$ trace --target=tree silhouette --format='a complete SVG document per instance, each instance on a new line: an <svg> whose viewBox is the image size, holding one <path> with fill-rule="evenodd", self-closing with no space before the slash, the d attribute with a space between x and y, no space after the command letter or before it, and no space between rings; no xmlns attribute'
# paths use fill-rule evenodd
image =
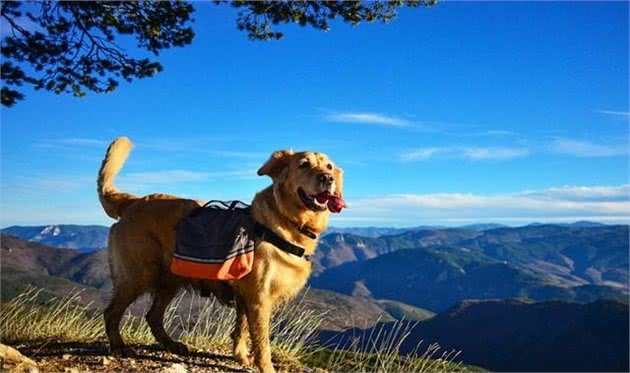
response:
<svg viewBox="0 0 630 373"><path fill-rule="evenodd" d="M192 3L177 1L45 1L34 2L3 1L1 5L1 18L7 29L1 45L2 62L0 72L2 82L1 101L3 106L11 106L25 97L18 87L27 84L59 94L70 93L77 97L85 96L86 92L107 93L114 91L121 80L130 82L134 79L150 77L164 69L157 60L131 55L118 44L125 36L134 39L138 48L158 57L160 50L189 45L195 36L192 27L194 8ZM378 1L374 2L342 1L214 1L220 5L228 4L238 10L236 24L238 29L246 32L250 40L280 39L284 35L276 27L281 24L293 23L325 31L329 29L329 22L338 18L355 26L362 22L389 21L395 17L400 6L414 7L433 5L437 0L419 0L415 1Z"/></svg>

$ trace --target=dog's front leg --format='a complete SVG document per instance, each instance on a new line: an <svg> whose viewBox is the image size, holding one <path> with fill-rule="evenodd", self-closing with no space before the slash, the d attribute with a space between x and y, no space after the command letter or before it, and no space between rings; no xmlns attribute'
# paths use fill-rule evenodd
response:
<svg viewBox="0 0 630 373"><path fill-rule="evenodd" d="M255 364L262 373L275 373L271 360L270 337L270 323L272 307L269 301L264 301L260 300L252 304L247 304L247 317L254 350Z"/></svg>
<svg viewBox="0 0 630 373"><path fill-rule="evenodd" d="M248 355L249 355L248 344L249 330L246 305L238 296L236 299L236 312L237 314L235 327L232 335L233 341L233 353L236 360L243 365L248 366L250 363Z"/></svg>

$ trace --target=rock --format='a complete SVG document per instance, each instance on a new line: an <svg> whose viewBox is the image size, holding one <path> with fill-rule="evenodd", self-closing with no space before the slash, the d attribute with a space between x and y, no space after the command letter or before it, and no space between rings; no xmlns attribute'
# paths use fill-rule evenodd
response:
<svg viewBox="0 0 630 373"><path fill-rule="evenodd" d="M170 367L166 368L161 371L163 373L188 373L188 371L185 365L180 363L173 363Z"/></svg>
<svg viewBox="0 0 630 373"><path fill-rule="evenodd" d="M107 366L111 363L113 359L109 357L105 356L103 356L102 361L102 365Z"/></svg>
<svg viewBox="0 0 630 373"><path fill-rule="evenodd" d="M70 360L71 356L70 354L63 354L62 357L63 360Z"/></svg>
<svg viewBox="0 0 630 373"><path fill-rule="evenodd" d="M8 372L21 372L38 373L39 371L37 364L31 359L23 355L17 350L9 346L0 343L0 359L3 363L3 372L4 368L8 368Z"/></svg>

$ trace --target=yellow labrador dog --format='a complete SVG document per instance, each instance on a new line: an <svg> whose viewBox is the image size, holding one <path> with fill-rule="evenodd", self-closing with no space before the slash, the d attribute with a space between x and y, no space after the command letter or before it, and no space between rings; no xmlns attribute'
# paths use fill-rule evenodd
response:
<svg viewBox="0 0 630 373"><path fill-rule="evenodd" d="M125 309L138 297L147 292L153 293L153 301L146 319L155 338L169 351L182 354L188 353L185 345L172 339L163 328L163 316L166 308L181 287L186 286L199 290L203 294L213 293L220 299L236 299L237 320L233 335L233 351L237 361L249 366L248 335L251 335L255 363L261 372L273 372L270 348L270 318L274 308L294 296L305 284L311 272L311 263L306 259L284 251L266 240L256 239L255 257L252 271L242 279L226 282L187 279L170 274L169 266L175 245L175 225L184 217L202 204L198 201L161 194L156 194L140 197L119 191L114 185L114 178L120 170L132 148L132 142L126 137L120 137L110 144L98 175L97 188L100 201L106 213L119 221L112 225L109 235L109 262L113 286L112 300L103 314L112 354L133 354L132 350L125 346L119 331L119 325ZM274 183L255 195L251 206L252 216L256 222L262 224L286 242L303 248L306 255L313 255L320 235L327 227L330 211L339 212L343 206L342 193L342 171L324 154L312 152L295 152L289 149L273 152L270 158L258 171L258 175L269 175Z"/></svg>

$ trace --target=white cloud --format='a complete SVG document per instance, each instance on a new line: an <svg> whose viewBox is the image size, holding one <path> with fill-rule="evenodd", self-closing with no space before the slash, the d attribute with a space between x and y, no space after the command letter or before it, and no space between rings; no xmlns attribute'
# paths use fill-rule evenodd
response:
<svg viewBox="0 0 630 373"><path fill-rule="evenodd" d="M630 117L630 112L626 111L622 111L606 110L596 110L595 112L602 114L626 117L626 118Z"/></svg>
<svg viewBox="0 0 630 373"><path fill-rule="evenodd" d="M384 218L376 216L367 216L363 217L349 216L334 216L333 218L335 222L351 222L354 224L364 222L368 222L374 224L378 223L379 224L389 224L395 222L404 222L404 220L393 218Z"/></svg>
<svg viewBox="0 0 630 373"><path fill-rule="evenodd" d="M565 186L503 194L485 195L470 193L399 194L352 200L348 202L349 208L342 213L343 221L373 222L388 221L402 222L402 225L445 224L456 222L494 222L573 221L586 219L603 221L630 222L630 184L606 186ZM371 220L372 216L379 218Z"/></svg>
<svg viewBox="0 0 630 373"><path fill-rule="evenodd" d="M27 176L16 176L12 181L3 183L2 184L3 197L13 197L16 195L47 195L53 192L60 193L75 192L83 189L87 186L92 187L96 185L96 176L78 175L43 175L37 176L29 175Z"/></svg>
<svg viewBox="0 0 630 373"><path fill-rule="evenodd" d="M269 154L260 152L256 152L234 151L211 150L213 151L208 151L212 154L220 157L233 158L245 158L252 159L263 158L269 156Z"/></svg>
<svg viewBox="0 0 630 373"><path fill-rule="evenodd" d="M96 170L89 175L15 176L8 182L0 183L0 225L29 224L53 224L66 223L79 224L106 223L111 222L103 212L96 195ZM236 197L247 201L255 190L252 182L239 182L239 187L232 188L225 192L218 191L211 181L222 183L242 180L257 179L262 183L264 178L257 176L256 169L245 169L210 172L202 172L180 169L158 171L121 173L115 183L120 190L136 195L143 195L156 192L171 194L186 198L205 198L209 195L217 199L231 199ZM243 194L243 188L253 189L251 193Z"/></svg>
<svg viewBox="0 0 630 373"><path fill-rule="evenodd" d="M517 132L513 131L505 130L480 130L482 131L470 132L445 132L446 135L461 137L514 137L521 136L521 134Z"/></svg>
<svg viewBox="0 0 630 373"><path fill-rule="evenodd" d="M491 136L517 136L520 134L518 133L513 131L501 130L489 130L481 132L481 134Z"/></svg>
<svg viewBox="0 0 630 373"><path fill-rule="evenodd" d="M469 147L461 149L465 158L482 160L480 159L509 159L527 156L530 152L524 148L493 147Z"/></svg>
<svg viewBox="0 0 630 373"><path fill-rule="evenodd" d="M86 146L96 146L100 147L107 146L108 142L104 140L93 139L89 138L70 138L66 139L53 140L55 142L61 144L69 145Z"/></svg>
<svg viewBox="0 0 630 373"><path fill-rule="evenodd" d="M67 150L71 150L76 148L93 147L105 150L109 142L104 140L89 138L80 138L76 137L78 138L49 139L39 143L36 143L32 146L39 148L47 148Z"/></svg>
<svg viewBox="0 0 630 373"><path fill-rule="evenodd" d="M254 159L267 157L268 153L234 150L235 149L225 150L207 147L207 143L211 140L196 138L189 139L183 138L176 139L151 139L144 141L140 141L136 143L137 147L143 151L175 152L184 154L189 153L199 153L222 158L239 158Z"/></svg>
<svg viewBox="0 0 630 373"><path fill-rule="evenodd" d="M212 172L205 172L177 169L172 170L168 170L144 172L136 172L124 173L119 176L116 184L119 185L119 189L136 193L144 193L168 186L175 186L179 190L182 184L198 183L205 182L211 179L238 180L246 180L259 178L255 169L232 170Z"/></svg>
<svg viewBox="0 0 630 373"><path fill-rule="evenodd" d="M437 155L448 153L450 151L448 148L438 147L429 147L425 148L421 148L401 154L400 157L403 160L409 161L416 160L424 160L428 159Z"/></svg>
<svg viewBox="0 0 630 373"><path fill-rule="evenodd" d="M258 179L259 177L257 173L257 168L251 168L249 169L213 172L207 174L211 178L223 178L244 179Z"/></svg>
<svg viewBox="0 0 630 373"><path fill-rule="evenodd" d="M461 158L473 160L502 160L523 157L529 155L529 150L525 148L497 147L475 147L458 146L454 147L432 147L420 148L400 154L400 158L405 161L424 160L431 158Z"/></svg>
<svg viewBox="0 0 630 373"><path fill-rule="evenodd" d="M520 193L523 195L535 198L548 199L562 199L574 201L617 201L630 200L630 184L624 184L616 186L566 186L550 188L539 191L524 191Z"/></svg>
<svg viewBox="0 0 630 373"><path fill-rule="evenodd" d="M395 127L409 127L413 124L409 120L398 117L379 113L363 112L345 112L343 113L337 113L325 115L324 118L326 121L333 122L354 123L386 126Z"/></svg>
<svg viewBox="0 0 630 373"><path fill-rule="evenodd" d="M24 208L25 205L17 206L14 204L3 207L3 213L0 217L0 226L4 227L12 225L37 225L60 224L99 224L108 226L115 222L105 214L96 197L89 200L82 200L75 203L61 204L46 204L37 206L37 204L27 204L28 208Z"/></svg>
<svg viewBox="0 0 630 373"><path fill-rule="evenodd" d="M203 181L209 178L209 174L206 172L201 172L186 170L177 169L173 170L156 171L146 172L133 172L122 175L119 178L121 185L126 184L140 184L155 185L174 184L199 181Z"/></svg>
<svg viewBox="0 0 630 373"><path fill-rule="evenodd" d="M549 145L549 150L554 153L579 157L602 157L613 156L628 155L629 151L628 146L618 145L598 144L593 142L563 138L559 138L553 140Z"/></svg>
<svg viewBox="0 0 630 373"><path fill-rule="evenodd" d="M530 150L524 147L485 146L450 146L448 147L426 147L414 149L400 154L400 159L404 161L414 161L425 160L434 158L449 159L492 160L504 160L524 157L530 155ZM613 144L603 144L587 141L565 138L556 138L547 143L544 150L559 155L566 155L578 157L595 157L626 156L630 154L630 150L627 145Z"/></svg>
<svg viewBox="0 0 630 373"><path fill-rule="evenodd" d="M187 154L194 153L200 153L215 157L224 158L253 159L260 159L261 161L267 157L269 153L260 152L242 151L230 149L231 150L223 150L204 147L203 140L199 139L182 139L150 139L146 141L133 142L141 152L174 152ZM112 140L102 140L98 139L77 137L73 138L49 139L33 145L38 148L55 149L61 149L67 151L75 150L84 151L86 147L92 147L104 156L106 148Z"/></svg>

